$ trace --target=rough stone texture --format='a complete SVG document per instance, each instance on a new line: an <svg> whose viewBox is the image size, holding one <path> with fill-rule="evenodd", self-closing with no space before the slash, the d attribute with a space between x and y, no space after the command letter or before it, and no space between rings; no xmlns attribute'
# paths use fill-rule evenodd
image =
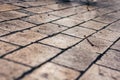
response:
<svg viewBox="0 0 120 80"><path fill-rule="evenodd" d="M102 67L103 66L93 65L80 79L78 80L94 80L92 79L97 80L119 80L120 78L120 72L115 71L108 68Z"/></svg>
<svg viewBox="0 0 120 80"><path fill-rule="evenodd" d="M114 50L110 50L101 58L102 59L98 61L97 64L103 65L109 67L120 71L120 52L118 52Z"/></svg>
<svg viewBox="0 0 120 80"><path fill-rule="evenodd" d="M0 15L0 21L8 20L18 18L23 17L28 15L26 14L15 11L9 11L7 12L1 12Z"/></svg>
<svg viewBox="0 0 120 80"><path fill-rule="evenodd" d="M11 32L1 29L0 30L0 36L10 33Z"/></svg>
<svg viewBox="0 0 120 80"><path fill-rule="evenodd" d="M71 27L79 24L80 22L79 21L67 18L65 18L52 22L54 23L68 27Z"/></svg>
<svg viewBox="0 0 120 80"><path fill-rule="evenodd" d="M0 24L0 28L11 32L14 31L20 30L28 28L35 26L36 25L34 25L30 23L25 22L21 20L11 20L13 21L9 21L1 23Z"/></svg>
<svg viewBox="0 0 120 80"><path fill-rule="evenodd" d="M58 49L43 45L35 43L36 44L33 44L16 52L14 52L14 53L7 56L4 58L8 58L8 59L16 61L22 63L29 65L33 67L37 66L51 58L56 55L61 51Z"/></svg>
<svg viewBox="0 0 120 80"><path fill-rule="evenodd" d="M88 36L95 32L95 31L90 29L79 27L75 27L70 29L69 29L63 32L63 33L67 34L78 37L83 38L85 38L84 35L87 36Z"/></svg>
<svg viewBox="0 0 120 80"><path fill-rule="evenodd" d="M16 44L21 45L23 46L31 43L32 42L36 41L45 37L46 37L46 35L37 33L32 31L25 31L23 32L18 32L15 34L13 34L3 37L0 38L1 40L9 42Z"/></svg>
<svg viewBox="0 0 120 80"><path fill-rule="evenodd" d="M45 7L36 7L34 8L29 8L25 9L25 10L35 13L43 13L52 11L52 10Z"/></svg>
<svg viewBox="0 0 120 80"><path fill-rule="evenodd" d="M44 24L31 29L32 30L36 32L38 32L44 34L51 35L62 31L68 28L61 26L55 24L49 23L46 24Z"/></svg>
<svg viewBox="0 0 120 80"><path fill-rule="evenodd" d="M81 39L76 38L69 36L61 34L57 34L59 35L56 35L52 37L45 39L41 41L40 42L51 45L56 47L63 48L67 48L73 45L81 40Z"/></svg>
<svg viewBox="0 0 120 80"><path fill-rule="evenodd" d="M19 7L7 4L3 4L1 5L0 6L0 13L2 11L6 11L10 10L19 9Z"/></svg>
<svg viewBox="0 0 120 80"><path fill-rule="evenodd" d="M49 14L38 14L40 15L36 15L25 18L24 20L27 21L37 24L40 24L49 22L60 18Z"/></svg>
<svg viewBox="0 0 120 80"><path fill-rule="evenodd" d="M93 21L89 21L80 25L81 26L93 29L97 30L101 29L107 25L107 24L102 23Z"/></svg>
<svg viewBox="0 0 120 80"><path fill-rule="evenodd" d="M16 64L16 63L5 60L0 59L0 80L13 80L21 75L26 71L30 69L29 67L26 67L19 64Z"/></svg>
<svg viewBox="0 0 120 80"><path fill-rule="evenodd" d="M120 50L120 40L116 42L111 48L115 49Z"/></svg>
<svg viewBox="0 0 120 80"><path fill-rule="evenodd" d="M120 37L120 33L111 31L109 30L103 29L105 30L100 31L92 36L94 36L94 37L107 40L110 41L115 41Z"/></svg>
<svg viewBox="0 0 120 80"><path fill-rule="evenodd" d="M0 41L0 56L4 54L14 50L18 48L17 46L11 45L11 44Z"/></svg>
<svg viewBox="0 0 120 80"><path fill-rule="evenodd" d="M75 80L78 76L79 74L80 73L73 70L71 70L67 68L62 67L52 63L48 63L44 65L40 68L36 70L31 74L22 79L23 80Z"/></svg>

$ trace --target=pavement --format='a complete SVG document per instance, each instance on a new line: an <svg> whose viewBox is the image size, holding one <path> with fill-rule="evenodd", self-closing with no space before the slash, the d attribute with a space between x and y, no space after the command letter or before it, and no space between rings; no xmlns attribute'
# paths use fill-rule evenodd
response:
<svg viewBox="0 0 120 80"><path fill-rule="evenodd" d="M74 1L66 3L67 2L61 2L57 0L0 0L0 80L120 80L120 0L98 0L97 3L93 3L87 4L83 2Z"/></svg>

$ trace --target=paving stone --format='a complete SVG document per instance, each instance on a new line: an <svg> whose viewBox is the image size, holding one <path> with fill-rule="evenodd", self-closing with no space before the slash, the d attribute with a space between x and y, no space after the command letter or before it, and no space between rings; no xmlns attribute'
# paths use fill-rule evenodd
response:
<svg viewBox="0 0 120 80"><path fill-rule="evenodd" d="M0 70L1 68L0 73L0 80L13 80L21 75L26 71L30 69L31 68L23 66L19 64L18 64L8 61L0 59Z"/></svg>
<svg viewBox="0 0 120 80"><path fill-rule="evenodd" d="M40 14L38 15L34 15L24 19L26 21L28 21L36 24L40 24L49 22L60 18L49 14Z"/></svg>
<svg viewBox="0 0 120 80"><path fill-rule="evenodd" d="M120 37L120 33L114 32L109 30L103 29L105 30L100 31L92 36L94 36L94 37L107 40L111 41L115 41Z"/></svg>
<svg viewBox="0 0 120 80"><path fill-rule="evenodd" d="M31 43L32 42L36 41L45 37L46 37L46 35L37 33L29 30L28 31L20 32L15 33L17 34L13 34L6 36L0 38L1 40L9 42L16 44L21 45L23 46Z"/></svg>
<svg viewBox="0 0 120 80"><path fill-rule="evenodd" d="M102 67L103 66L93 65L80 79L78 80L94 80L92 79L97 80L119 80L120 78L120 72L115 71L108 68Z"/></svg>
<svg viewBox="0 0 120 80"><path fill-rule="evenodd" d="M18 18L22 17L27 16L26 14L15 11L10 11L6 12L1 12L0 15L0 21L8 20Z"/></svg>
<svg viewBox="0 0 120 80"><path fill-rule="evenodd" d="M52 61L58 64L64 65L65 66L73 68L77 70L83 71L97 58L98 54L96 54L93 50L96 48L92 48L92 50L88 43L84 41L85 42L82 42L74 47L68 50L54 59ZM89 46L86 45L87 43L88 45Z"/></svg>
<svg viewBox="0 0 120 80"><path fill-rule="evenodd" d="M30 24L32 23L25 22L21 20L11 20L13 21L9 21L1 23L0 24L0 28L11 32L14 31L20 30L28 28L35 26L36 25Z"/></svg>
<svg viewBox="0 0 120 80"><path fill-rule="evenodd" d="M0 36L10 33L11 32L1 29L0 30Z"/></svg>
<svg viewBox="0 0 120 80"><path fill-rule="evenodd" d="M105 26L108 24L106 24L94 21L89 21L87 22L86 22L80 25L81 26L82 26L93 29L97 30L101 29Z"/></svg>
<svg viewBox="0 0 120 80"><path fill-rule="evenodd" d="M114 18L119 19L120 19L120 11L119 10L112 13L106 15Z"/></svg>
<svg viewBox="0 0 120 80"><path fill-rule="evenodd" d="M77 72L73 70L59 66L55 64L51 63L48 63L44 65L40 68L39 68L29 75L28 75L24 78L21 80L74 80L79 76L79 72Z"/></svg>
<svg viewBox="0 0 120 80"><path fill-rule="evenodd" d="M78 26L73 28L72 28L65 31L63 33L67 34L78 37L82 38L86 38L84 37L85 35L88 36L95 32L95 31L90 29L79 27Z"/></svg>
<svg viewBox="0 0 120 80"><path fill-rule="evenodd" d="M110 50L96 63L102 65L113 68L114 69L119 70L120 72L120 52L114 50Z"/></svg>
<svg viewBox="0 0 120 80"><path fill-rule="evenodd" d="M120 50L120 40L116 42L111 48L115 49Z"/></svg>
<svg viewBox="0 0 120 80"><path fill-rule="evenodd" d="M45 24L44 24L31 29L32 30L36 32L38 32L44 34L51 35L62 31L66 29L66 27L60 26L55 24L49 23Z"/></svg>
<svg viewBox="0 0 120 80"><path fill-rule="evenodd" d="M18 46L13 45L0 41L0 56L5 54L18 48Z"/></svg>
<svg viewBox="0 0 120 80"><path fill-rule="evenodd" d="M43 13L52 11L54 11L45 7L32 7L34 8L29 8L25 9L25 10L35 13Z"/></svg>
<svg viewBox="0 0 120 80"><path fill-rule="evenodd" d="M53 22L54 23L68 27L76 26L77 25L81 23L79 21L67 18L64 18Z"/></svg>
<svg viewBox="0 0 120 80"><path fill-rule="evenodd" d="M8 59L16 61L22 63L26 64L33 67L37 66L51 58L59 53L61 51L58 49L54 48L40 44L34 43L36 44L33 44L29 46L17 51L12 54L6 56L5 58L9 58Z"/></svg>
<svg viewBox="0 0 120 80"><path fill-rule="evenodd" d="M19 7L7 4L4 4L0 5L0 13L1 11L5 11L18 9L21 7Z"/></svg>
<svg viewBox="0 0 120 80"><path fill-rule="evenodd" d="M40 42L51 45L56 47L63 48L67 48L73 45L81 40L81 39L76 38L69 36L61 34L58 34L58 35L45 39Z"/></svg>

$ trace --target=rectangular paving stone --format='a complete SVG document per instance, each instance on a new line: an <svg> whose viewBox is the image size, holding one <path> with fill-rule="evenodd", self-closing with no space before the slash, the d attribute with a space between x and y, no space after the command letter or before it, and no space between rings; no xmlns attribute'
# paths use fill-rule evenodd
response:
<svg viewBox="0 0 120 80"><path fill-rule="evenodd" d="M68 18L64 18L59 20L53 22L53 23L61 25L68 27L72 27L77 25L81 23L79 21Z"/></svg>
<svg viewBox="0 0 120 80"><path fill-rule="evenodd" d="M35 13L43 13L53 11L52 9L49 9L45 7L32 7L34 8L29 8L25 9L25 10Z"/></svg>
<svg viewBox="0 0 120 80"><path fill-rule="evenodd" d="M55 64L51 63L48 63L39 68L29 75L28 75L24 78L21 80L74 80L79 76L79 72L66 68L65 68L61 66L59 66Z"/></svg>
<svg viewBox="0 0 120 80"><path fill-rule="evenodd" d="M120 50L120 40L116 42L111 48L114 49Z"/></svg>
<svg viewBox="0 0 120 80"><path fill-rule="evenodd" d="M106 66L120 71L120 52L114 50L110 50L107 52L106 53L97 63L98 64Z"/></svg>
<svg viewBox="0 0 120 80"><path fill-rule="evenodd" d="M1 40L9 42L20 45L24 46L31 43L43 38L47 36L46 35L38 33L28 30L28 31L21 32L17 32L17 33L6 36L0 38Z"/></svg>
<svg viewBox="0 0 120 80"><path fill-rule="evenodd" d="M13 21L9 21L0 23L0 28L11 32L14 31L20 30L28 28L35 26L35 25L32 24L21 20L11 20Z"/></svg>
<svg viewBox="0 0 120 80"><path fill-rule="evenodd" d="M26 64L33 67L37 66L51 58L58 54L61 50L47 46L40 44L34 43L36 44L33 44L29 46L17 51L12 54L7 55L5 58L9 58L8 59L16 61L21 63Z"/></svg>
<svg viewBox="0 0 120 80"><path fill-rule="evenodd" d="M11 32L1 29L0 30L0 36L10 33Z"/></svg>
<svg viewBox="0 0 120 80"><path fill-rule="evenodd" d="M90 46L89 47L84 44L86 44L87 44L90 45L86 42L87 43L84 42L86 41L83 42L82 42L74 47L66 51L54 59L52 61L58 64L63 65L68 67L73 68L77 70L83 71L97 58L98 54L94 53L96 52L92 50L95 48L91 49L89 48Z"/></svg>
<svg viewBox="0 0 120 80"><path fill-rule="evenodd" d="M61 34L57 34L59 35L56 35L52 37L45 39L41 41L40 42L51 45L56 47L63 48L67 48L73 45L81 40L81 39L76 38L69 36Z"/></svg>
<svg viewBox="0 0 120 80"><path fill-rule="evenodd" d="M111 69L100 66L94 64L81 78L78 80L94 80L92 79L97 80L119 80L120 78L120 72L113 70L111 70Z"/></svg>
<svg viewBox="0 0 120 80"><path fill-rule="evenodd" d="M40 15L35 15L28 17L23 20L28 21L32 23L39 24L50 22L54 20L60 19L59 18L59 17L48 14L38 14Z"/></svg>
<svg viewBox="0 0 120 80"><path fill-rule="evenodd" d="M38 32L44 34L51 35L62 31L68 28L61 26L55 24L49 23L46 24L44 24L31 29L32 30L36 32Z"/></svg>
<svg viewBox="0 0 120 80"><path fill-rule="evenodd" d="M93 35L94 37L107 40L111 41L115 41L120 37L120 33L111 31L109 30L103 29L105 30L102 30Z"/></svg>
<svg viewBox="0 0 120 80"><path fill-rule="evenodd" d="M10 44L0 41L0 56L1 56L5 54L18 48L19 47L11 44Z"/></svg>
<svg viewBox="0 0 120 80"><path fill-rule="evenodd" d="M95 32L95 31L90 29L79 27L78 26L73 28L72 28L65 31L63 33L67 34L78 37L82 38L86 38L83 36L88 36Z"/></svg>
<svg viewBox="0 0 120 80"><path fill-rule="evenodd" d="M15 6L8 4L1 4L0 7L0 13L2 11L6 11L11 10L20 9L20 7Z"/></svg>
<svg viewBox="0 0 120 80"><path fill-rule="evenodd" d="M90 21L84 23L79 26L82 26L88 28L94 29L97 30L101 29L107 25L107 24L94 21L90 20Z"/></svg>
<svg viewBox="0 0 120 80"><path fill-rule="evenodd" d="M9 11L7 12L1 12L0 15L0 21L8 20L18 18L23 17L28 15L26 14L15 11Z"/></svg>
<svg viewBox="0 0 120 80"><path fill-rule="evenodd" d="M0 80L13 80L20 76L21 75L25 72L29 70L31 68L24 66L23 66L19 64L14 63L9 61L0 59Z"/></svg>

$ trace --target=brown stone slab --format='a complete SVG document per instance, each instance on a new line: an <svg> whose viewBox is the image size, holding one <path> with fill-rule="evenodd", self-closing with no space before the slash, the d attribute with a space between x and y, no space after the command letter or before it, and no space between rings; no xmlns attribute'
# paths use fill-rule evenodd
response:
<svg viewBox="0 0 120 80"><path fill-rule="evenodd" d="M10 33L11 32L1 29L0 30L0 36Z"/></svg>
<svg viewBox="0 0 120 80"><path fill-rule="evenodd" d="M111 48L114 49L120 50L120 40L116 42Z"/></svg>

